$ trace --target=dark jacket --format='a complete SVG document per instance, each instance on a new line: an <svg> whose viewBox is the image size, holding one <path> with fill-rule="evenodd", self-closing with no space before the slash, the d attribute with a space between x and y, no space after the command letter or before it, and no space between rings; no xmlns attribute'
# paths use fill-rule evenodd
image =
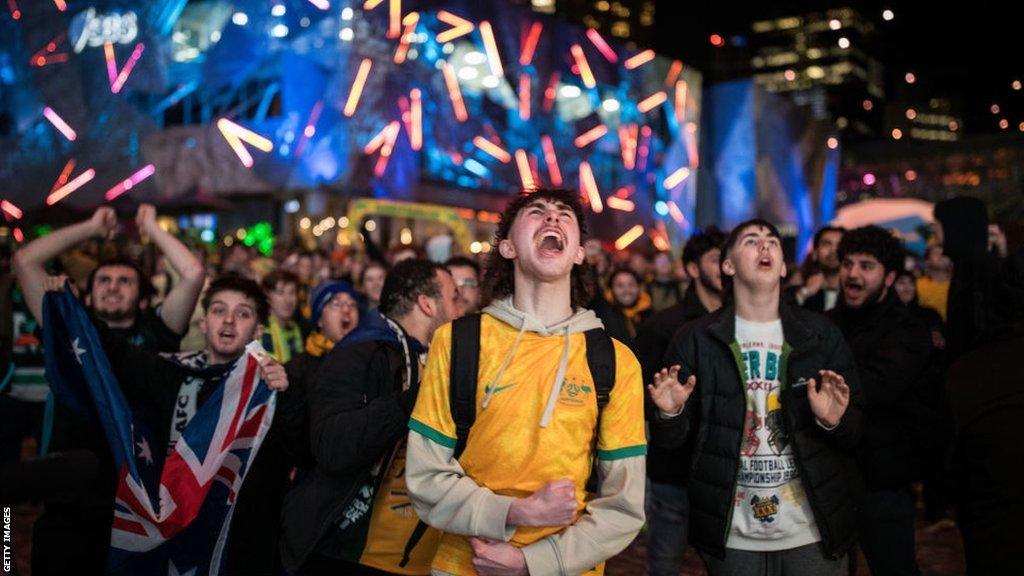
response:
<svg viewBox="0 0 1024 576"><path fill-rule="evenodd" d="M1020 542L1024 539L1024 530L1019 520L1024 514L1024 446L1016 433L1024 419L1024 382L1021 377L1020 366L1024 348L1024 253L1007 258L1007 268L1002 281L993 291L996 297L992 302L997 323L985 334L977 348L962 357L949 368L947 387L949 410L954 435L953 476L956 486L954 501L957 509L957 520L964 538L968 574L1002 574L1019 563Z"/></svg>
<svg viewBox="0 0 1024 576"><path fill-rule="evenodd" d="M691 284L681 302L651 316L640 326L634 344L634 351L641 365L643 380L647 384L653 381L653 374L659 370L666 367L663 362L667 348L674 334L686 323L706 315L708 311L697 296L695 288ZM647 475L654 482L685 485L690 464L689 451L686 447L668 450L652 445L647 448ZM649 421L654 417L655 411L649 397L645 397L645 415Z"/></svg>
<svg viewBox="0 0 1024 576"><path fill-rule="evenodd" d="M406 370L403 349L394 341L369 340L347 345L338 345L327 355L312 381L308 394L311 450L315 465L285 497L281 550L284 567L291 573L299 569L327 532L334 529L337 519L356 491L366 480L368 470L390 450L394 450L407 431L407 424L419 386L412 385L408 391L401 392Z"/></svg>
<svg viewBox="0 0 1024 576"><path fill-rule="evenodd" d="M278 392L276 409L271 427L245 479L233 510L227 552L227 576L277 576L281 571L279 544L281 532L281 510L290 482L289 477L293 469L297 469L296 478L300 478L314 464L310 447L307 393L312 379L323 358L304 352L290 360L285 367L289 384L287 391Z"/></svg>
<svg viewBox="0 0 1024 576"><path fill-rule="evenodd" d="M785 340L780 370L781 400L784 422L793 441L796 464L827 555L836 558L848 550L855 542L859 483L853 456L860 438L863 424L862 400L852 356L838 329L822 316L784 303L779 306ZM680 380L696 374L697 386L680 417L655 421L653 441L669 449L681 445L690 433L696 434L690 483L690 541L700 550L722 558L730 527L747 403L735 333L735 310L732 305L687 325L672 339L665 363L681 365ZM821 369L833 370L844 377L851 390L850 403L838 426L829 431L817 424L806 395L807 380L818 377Z"/></svg>
<svg viewBox="0 0 1024 576"><path fill-rule="evenodd" d="M933 358L931 336L927 328L900 301L891 289L883 301L857 309L847 308L842 301L828 314L842 332L853 353L864 398L865 429L858 454L858 462L868 489L877 490L904 487L920 478L924 458L936 444L934 436L940 428L937 413L939 390L934 373L928 371L929 360Z"/></svg>
<svg viewBox="0 0 1024 576"><path fill-rule="evenodd" d="M1021 378L1020 364L1024 349L1024 329L1015 334L990 340L975 350L963 356L949 369L947 388L955 433L952 476L955 483L954 498L958 522L963 536L968 574L1005 574L1020 562L1020 544L1024 539L1024 527L1019 521L1024 515L1024 446L1016 432L1024 419L1024 383Z"/></svg>

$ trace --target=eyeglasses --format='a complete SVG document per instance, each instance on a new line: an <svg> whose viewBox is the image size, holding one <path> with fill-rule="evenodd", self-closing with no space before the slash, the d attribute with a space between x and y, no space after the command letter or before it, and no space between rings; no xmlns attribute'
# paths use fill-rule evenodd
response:
<svg viewBox="0 0 1024 576"><path fill-rule="evenodd" d="M455 284L460 288L479 288L479 282L474 279L463 279Z"/></svg>
<svg viewBox="0 0 1024 576"><path fill-rule="evenodd" d="M336 298L329 301L325 306L325 308L337 309L348 308L356 308L358 304L354 301L346 299L338 299Z"/></svg>

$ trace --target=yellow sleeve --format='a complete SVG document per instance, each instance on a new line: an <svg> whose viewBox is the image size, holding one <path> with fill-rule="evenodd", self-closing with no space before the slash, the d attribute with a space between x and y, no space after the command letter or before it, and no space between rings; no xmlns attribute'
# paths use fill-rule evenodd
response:
<svg viewBox="0 0 1024 576"><path fill-rule="evenodd" d="M430 345L427 360L414 409L409 424L409 428L441 446L454 449L456 445L456 430L449 403L450 347L451 349L451 324L449 323L436 330Z"/></svg>
<svg viewBox="0 0 1024 576"><path fill-rule="evenodd" d="M646 455L646 439L644 427L644 392L640 366L634 355L624 344L613 340L615 350L616 372L616 380L607 404L602 413L598 435L598 459L608 461Z"/></svg>

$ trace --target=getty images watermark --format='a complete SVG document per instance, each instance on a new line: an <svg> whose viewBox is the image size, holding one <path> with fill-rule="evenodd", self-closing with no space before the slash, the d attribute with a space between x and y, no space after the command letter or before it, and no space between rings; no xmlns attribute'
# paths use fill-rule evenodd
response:
<svg viewBox="0 0 1024 576"><path fill-rule="evenodd" d="M3 573L8 574L13 572L13 563L12 548L13 546L11 525L12 513L10 507L3 507L3 548L2 567Z"/></svg>

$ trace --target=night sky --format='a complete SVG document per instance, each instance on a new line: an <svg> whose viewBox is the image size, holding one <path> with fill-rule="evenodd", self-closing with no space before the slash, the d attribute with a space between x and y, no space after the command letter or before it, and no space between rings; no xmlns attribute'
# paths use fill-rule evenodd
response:
<svg viewBox="0 0 1024 576"><path fill-rule="evenodd" d="M875 56L885 65L887 100L895 94L907 71L912 71L918 79L913 91L918 101L926 102L931 97L948 97L961 100L964 131L969 134L999 132L998 119L1005 118L1010 122L1008 131L1024 137L1017 127L1024 119L1024 90L1013 91L1013 80L1024 82L1024 6L1017 3L982 1L948 3L936 2L851 2L805 1L758 2L754 3L717 0L694 3L677 0L658 0L656 15L656 50L679 58L705 71L713 80L711 34L716 33L728 38L738 34L750 36L750 23L758 20L842 7L852 7L877 24L879 49ZM890 22L883 21L882 10L892 9L896 17ZM999 105L1000 113L996 116L989 110L994 103Z"/></svg>

